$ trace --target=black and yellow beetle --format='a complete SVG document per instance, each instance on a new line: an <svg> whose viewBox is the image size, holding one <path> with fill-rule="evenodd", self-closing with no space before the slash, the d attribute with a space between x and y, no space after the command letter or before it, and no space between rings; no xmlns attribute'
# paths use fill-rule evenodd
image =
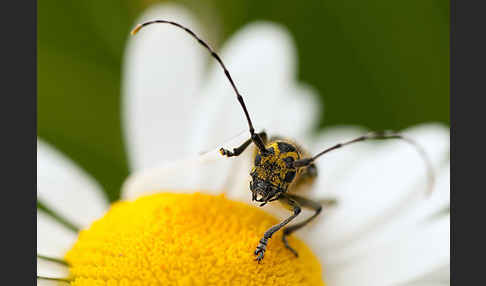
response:
<svg viewBox="0 0 486 286"><path fill-rule="evenodd" d="M176 22L164 20L153 20L138 25L131 31L132 35L136 34L143 27L156 23L170 24L184 30L196 39L200 44L206 48L219 63L231 85L244 112L249 128L250 138L231 151L223 148L219 152L224 156L230 157L240 155L252 142L257 147L254 157L254 165L250 173L251 178L250 185L253 201L261 202L260 206L277 200L291 207L293 214L278 224L268 229L260 240L254 253L258 262L262 261L269 240L273 234L285 226L300 214L302 207L313 210L314 214L302 222L284 228L282 239L286 247L297 257L298 253L288 244L287 236L304 226L320 214L322 208L321 203L334 203L333 199L319 203L297 195L303 185L312 184L317 174L317 168L314 163L317 158L333 150L358 142L373 139L401 139L415 147L419 154L423 159L427 167L429 183L429 190L432 190L434 177L432 167L426 154L422 148L412 140L398 133L388 131L380 132L372 132L345 142L339 143L312 156L296 143L290 140L280 137L274 137L268 138L265 132L256 133L253 126L250 116L243 99L222 60L214 50L191 30Z"/></svg>

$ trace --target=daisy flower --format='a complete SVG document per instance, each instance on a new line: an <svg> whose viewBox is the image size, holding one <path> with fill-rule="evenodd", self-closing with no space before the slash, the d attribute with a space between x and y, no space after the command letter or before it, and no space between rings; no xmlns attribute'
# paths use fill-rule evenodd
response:
<svg viewBox="0 0 486 286"><path fill-rule="evenodd" d="M433 162L437 180L432 194L425 199L426 180L424 163L413 149L399 141L367 142L350 146L324 156L316 161L319 175L315 184L303 196L320 201L334 197L338 203L328 208L310 224L293 234L288 240L301 254L297 259L281 244L281 230L270 241L261 265L254 260L253 252L263 231L290 214L276 203L259 208L252 203L248 185L253 151L248 150L238 157L226 158L218 153L220 147L231 149L248 138L246 120L221 69L194 40L181 31L165 25L155 25L128 40L125 56L123 87L123 122L131 172L122 189L122 199L110 206L97 182L58 151L42 140L38 140L38 199L73 226L68 228L40 209L37 216L37 243L39 284L70 283L74 285L391 285L449 285L449 279L449 152L449 129L439 124L425 124L409 128L402 132L422 145ZM296 81L296 50L286 29L271 23L261 22L248 25L228 40L219 52L244 97L256 128L295 139L314 154L333 144L358 136L366 132L363 128L350 126L326 128L316 135L312 133L320 110L315 89ZM206 38L197 21L189 12L179 6L157 5L148 10L138 22L154 19L171 19L184 24ZM310 215L304 211L300 219Z"/></svg>

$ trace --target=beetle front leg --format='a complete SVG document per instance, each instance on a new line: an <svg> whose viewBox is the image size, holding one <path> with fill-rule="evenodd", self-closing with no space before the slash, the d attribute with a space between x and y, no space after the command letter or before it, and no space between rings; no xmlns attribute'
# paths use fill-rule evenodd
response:
<svg viewBox="0 0 486 286"><path fill-rule="evenodd" d="M285 228L283 233L282 240L287 249L288 249L298 258L298 253L288 244L287 236L306 225L316 217L319 215L322 210L322 204L327 205L334 205L337 201L334 199L328 199L317 202L311 200L306 198L291 194L287 194L288 197L292 199L298 203L303 207L308 208L314 210L314 214L305 220L299 223L290 226Z"/></svg>
<svg viewBox="0 0 486 286"><path fill-rule="evenodd" d="M233 151L230 151L226 149L222 148L219 150L222 155L227 157L231 157L240 155L250 144L252 141L252 137L244 142L239 146L235 148L233 148ZM265 132L263 130L263 132L256 134L262 139L263 143L266 143L267 136Z"/></svg>
<svg viewBox="0 0 486 286"><path fill-rule="evenodd" d="M259 242L254 254L257 255L256 260L260 263L264 256L266 249L268 241L272 236L276 232L287 224L300 214L301 210L299 203L289 197L285 193L280 200L281 201L293 207L293 215L292 215L280 223L271 227L265 232L263 238Z"/></svg>

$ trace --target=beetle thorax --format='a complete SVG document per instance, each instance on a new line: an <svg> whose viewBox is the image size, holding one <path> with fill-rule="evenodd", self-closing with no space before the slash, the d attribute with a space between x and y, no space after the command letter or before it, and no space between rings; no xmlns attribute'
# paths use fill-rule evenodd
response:
<svg viewBox="0 0 486 286"><path fill-rule="evenodd" d="M254 194L260 194L261 196L270 198L278 193L286 192L288 187L292 182L296 176L297 170L293 167L291 165L293 161L300 159L300 155L296 147L290 143L283 141L274 141L266 146L267 152L262 154L259 150L255 156L254 166L250 174L252 179L250 187Z"/></svg>

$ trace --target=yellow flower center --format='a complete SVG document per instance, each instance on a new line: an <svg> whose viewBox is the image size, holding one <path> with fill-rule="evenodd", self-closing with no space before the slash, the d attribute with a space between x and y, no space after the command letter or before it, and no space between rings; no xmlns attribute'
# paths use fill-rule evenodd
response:
<svg viewBox="0 0 486 286"><path fill-rule="evenodd" d="M277 232L270 240L262 263L258 264L253 253L259 240L267 229L278 222L275 218L255 207L226 199L223 195L187 194L160 193L143 197L131 202L126 201L114 203L104 217L94 222L89 229L81 231L77 241L65 257L70 266L72 285L323 285L320 264L316 258L303 242L291 236L288 242L300 253L297 259L281 242L282 231Z"/></svg>

